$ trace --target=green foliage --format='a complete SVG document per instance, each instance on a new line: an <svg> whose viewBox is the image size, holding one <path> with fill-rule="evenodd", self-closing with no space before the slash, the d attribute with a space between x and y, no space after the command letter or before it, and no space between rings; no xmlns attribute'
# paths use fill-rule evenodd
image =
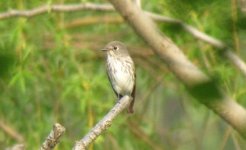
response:
<svg viewBox="0 0 246 150"><path fill-rule="evenodd" d="M71 149L75 141L85 135L92 126L103 117L114 104L116 98L107 79L104 63L103 55L99 50L108 42L115 39L125 42L131 49L137 68L137 95L134 116L123 113L118 117L109 130L96 140L92 148L99 150L109 149L120 150L153 149L157 150L164 149L190 150L195 149L235 149L238 140L241 150L245 148L245 144L236 133L216 115L191 97L183 86L167 69L160 59L151 53L148 46L141 40L126 23L83 23L78 26L68 27L75 21L87 20L92 21L94 16L116 18L118 13L108 13L88 11L71 13L48 13L28 19L24 18L13 18L0 21L0 120L23 137L27 149L38 149L40 145L48 134L55 122L59 122L66 127L66 133L63 137L57 149ZM144 9L180 19L215 37L223 40L233 46L234 38L245 37L244 17L242 15L236 24L240 37L233 37L231 10L231 2L222 0L212 1L199 0L192 2L185 0L159 0L143 1L142 5ZM219 84L242 105L246 106L245 98L246 94L244 77L225 60L220 58L214 49L206 44L199 42L183 31L180 27L160 23L160 29L177 43L188 57L208 74L214 77ZM73 0L59 1L19 1L0 1L0 11L4 12L13 9L31 9L42 5L62 3L67 4L84 2L88 0L77 1ZM19 142L15 138L0 128L0 150ZM236 53L244 53L238 49ZM202 92L203 96L207 94Z"/></svg>

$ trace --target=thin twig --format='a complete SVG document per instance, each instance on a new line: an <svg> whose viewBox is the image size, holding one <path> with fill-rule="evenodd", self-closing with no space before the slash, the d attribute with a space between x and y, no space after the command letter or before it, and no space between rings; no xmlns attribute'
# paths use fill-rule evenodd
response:
<svg viewBox="0 0 246 150"><path fill-rule="evenodd" d="M43 143L40 149L41 150L50 150L54 148L58 143L60 138L63 134L65 132L65 128L61 125L58 123L57 123L53 125L53 129L52 130L46 139Z"/></svg>
<svg viewBox="0 0 246 150"><path fill-rule="evenodd" d="M245 77L246 75L246 65L244 61L237 55L231 50L227 49L223 54L238 68L243 74Z"/></svg>
<svg viewBox="0 0 246 150"><path fill-rule="evenodd" d="M121 112L129 105L132 99L132 98L128 96L125 96L119 100L113 108L109 111L107 115L105 115L103 119L98 122L80 141L77 141L73 149L74 150L85 150L89 145L92 142L104 131L110 126L111 126L112 122L119 114Z"/></svg>
<svg viewBox="0 0 246 150"><path fill-rule="evenodd" d="M110 10L111 11L115 9L110 5L108 4L100 4L88 3L84 3L82 4L75 4L65 5L61 4L53 5L46 5L36 8L29 10L11 10L7 12L3 13L0 14L0 20L2 19L6 19L14 17L25 17L29 18L34 16L39 15L46 13L53 12L72 12L82 10L93 10L102 11L106 11Z"/></svg>
<svg viewBox="0 0 246 150"><path fill-rule="evenodd" d="M17 144L9 148L4 149L6 150L24 150L25 148L24 144Z"/></svg>
<svg viewBox="0 0 246 150"><path fill-rule="evenodd" d="M157 21L166 22L164 23L169 23L181 26L184 30L192 35L196 38L210 44L215 47L221 49L225 48L226 47L224 43L223 42L208 35L200 31L194 27L187 24L186 24L180 20L165 16L164 16L157 14L149 12L146 12L146 14L154 20Z"/></svg>
<svg viewBox="0 0 246 150"><path fill-rule="evenodd" d="M25 141L24 140L23 136L19 133L13 128L8 124L6 124L4 120L0 120L0 128L7 134L12 138L21 143L21 142Z"/></svg>
<svg viewBox="0 0 246 150"><path fill-rule="evenodd" d="M160 21L162 22L175 24L181 26L185 31L189 33L196 38L207 43L220 50L222 50L221 51L233 65L241 71L246 78L246 65L244 61L237 55L232 51L234 51L221 41L200 31L192 26L186 24L180 20L152 13L148 12L146 12L148 16L149 16L156 21Z"/></svg>

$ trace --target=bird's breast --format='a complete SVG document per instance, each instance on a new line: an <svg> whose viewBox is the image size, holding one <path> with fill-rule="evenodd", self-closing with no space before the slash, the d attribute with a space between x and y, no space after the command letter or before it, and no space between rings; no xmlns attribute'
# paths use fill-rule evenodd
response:
<svg viewBox="0 0 246 150"><path fill-rule="evenodd" d="M134 65L132 60L130 57L122 58L116 58L108 57L107 60L107 64L108 72L112 85L116 92L124 95L125 94L131 94L132 91L135 83L134 80L135 80L134 73Z"/></svg>

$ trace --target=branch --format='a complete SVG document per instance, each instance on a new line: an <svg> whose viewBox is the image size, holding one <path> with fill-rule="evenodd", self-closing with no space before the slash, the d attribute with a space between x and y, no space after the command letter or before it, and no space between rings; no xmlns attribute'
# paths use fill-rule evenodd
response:
<svg viewBox="0 0 246 150"><path fill-rule="evenodd" d="M232 52L234 51L221 41L200 31L194 27L187 24L186 24L180 20L164 16L163 16L149 12L146 12L146 14L154 20L157 21L166 22L164 23L169 23L181 26L185 31L189 33L196 38L209 44L218 49L223 53L225 57L227 57L230 62L243 73L243 74L246 78L246 65L244 61L238 56L234 53Z"/></svg>
<svg viewBox="0 0 246 150"><path fill-rule="evenodd" d="M65 128L61 125L58 123L57 123L53 125L53 129L52 130L46 139L43 143L40 149L41 150L50 150L54 148L57 144L58 143L60 138L63 134L65 132Z"/></svg>
<svg viewBox="0 0 246 150"><path fill-rule="evenodd" d="M133 0L134 3L140 8L141 8L141 0Z"/></svg>
<svg viewBox="0 0 246 150"><path fill-rule="evenodd" d="M246 110L234 100L227 96L224 92L219 89L217 84L190 62L179 48L167 37L163 33L163 35L158 31L155 25L150 18L145 15L137 6L132 4L131 0L109 0L114 6L115 8L124 18L140 37L141 37L151 46L153 50L163 61L174 74L182 81L193 96L200 102L206 105L210 109L217 113L220 117L226 121L246 139Z"/></svg>
<svg viewBox="0 0 246 150"><path fill-rule="evenodd" d="M94 126L80 141L77 141L73 149L74 150L85 150L89 145L92 142L100 135L101 135L103 131L105 131L110 125L111 127L112 122L119 114L121 112L129 105L132 99L128 96L125 96L119 100L113 108L109 111L107 115Z"/></svg>
<svg viewBox="0 0 246 150"><path fill-rule="evenodd" d="M241 10L242 13L246 14L246 0L240 0L240 6L239 6Z"/></svg>
<svg viewBox="0 0 246 150"><path fill-rule="evenodd" d="M206 34L191 26L187 24L186 24L180 20L157 14L149 12L146 12L146 14L154 20L157 21L166 22L164 23L169 23L181 26L184 30L192 35L196 38L210 44L215 47L221 49L225 48L226 47L224 43L223 42L216 39Z"/></svg>
<svg viewBox="0 0 246 150"><path fill-rule="evenodd" d="M29 10L22 10L24 11L18 10L11 10L7 12L3 13L0 14L0 20L14 17L24 17L29 18L34 16L39 15L46 13L53 12L71 12L83 10L89 10L106 11L110 11L114 10L112 6L107 4L98 4L88 3L84 3L82 4L78 4L62 5L56 4L58 5L47 5L36 8Z"/></svg>
<svg viewBox="0 0 246 150"><path fill-rule="evenodd" d="M0 128L7 134L12 138L21 143L25 140L24 139L23 136L19 133L13 128L8 124L6 124L4 120L0 120Z"/></svg>
<svg viewBox="0 0 246 150"><path fill-rule="evenodd" d="M25 148L24 144L17 144L9 148L4 149L6 150L25 150Z"/></svg>
<svg viewBox="0 0 246 150"><path fill-rule="evenodd" d="M147 15L156 21L160 21L162 22L175 24L181 26L185 31L189 33L196 38L209 44L221 50L222 50L223 53L235 67L239 69L244 75L246 78L246 65L242 59L234 53L232 52L234 51L221 41L200 31L197 29L187 24L186 24L180 20L168 17L153 13L145 11L146 15ZM9 12L1 13L0 14L0 20L2 19L6 19L14 17L24 17L28 18L46 13L53 12L72 12L84 10L108 11L114 11L114 8L109 4L100 4L88 3L84 3L84 4L56 5L47 5L36 8L29 10L10 10ZM138 7L141 7L141 1L139 0L134 0ZM246 0L241 0L242 5Z"/></svg>

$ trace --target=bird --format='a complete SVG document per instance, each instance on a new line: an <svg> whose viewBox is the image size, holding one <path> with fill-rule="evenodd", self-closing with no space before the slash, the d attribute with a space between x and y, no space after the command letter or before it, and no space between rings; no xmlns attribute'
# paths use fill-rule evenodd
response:
<svg viewBox="0 0 246 150"><path fill-rule="evenodd" d="M132 113L134 112L133 108L135 99L136 77L135 66L133 61L131 57L125 44L119 41L112 41L107 44L103 49L100 49L105 52L106 52L106 67L108 78L115 93L119 101L123 96L127 95L132 97L132 101L130 103L128 107L128 113Z"/></svg>

